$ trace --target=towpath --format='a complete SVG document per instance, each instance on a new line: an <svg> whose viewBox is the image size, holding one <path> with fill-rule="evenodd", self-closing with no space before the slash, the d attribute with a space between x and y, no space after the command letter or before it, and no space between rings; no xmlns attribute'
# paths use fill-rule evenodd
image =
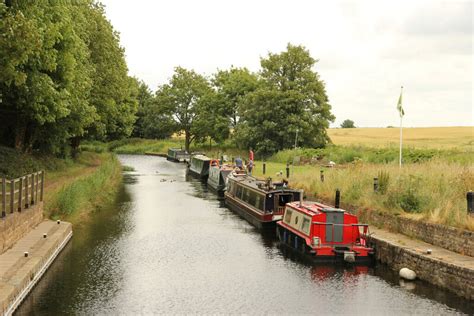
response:
<svg viewBox="0 0 474 316"><path fill-rule="evenodd" d="M50 220L45 220L21 239L10 249L0 255L0 315L9 315L34 285L70 238L72 234L72 225L65 222L58 223ZM25 252L28 252L28 257L25 256Z"/></svg>

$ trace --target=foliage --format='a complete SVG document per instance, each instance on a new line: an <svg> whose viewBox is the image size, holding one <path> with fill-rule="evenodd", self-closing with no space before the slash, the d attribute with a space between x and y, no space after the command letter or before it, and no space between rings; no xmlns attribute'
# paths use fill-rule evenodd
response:
<svg viewBox="0 0 474 316"><path fill-rule="evenodd" d="M203 121L207 120L210 113L207 111L212 103L212 91L208 81L202 76L193 71L177 66L169 84L162 85L157 93L158 112L163 114L164 118L172 122L175 130L185 134L185 147L188 151L193 140L200 140L209 135L208 125L202 124Z"/></svg>
<svg viewBox="0 0 474 316"><path fill-rule="evenodd" d="M347 119L343 121L341 125L341 128L354 128L356 127L354 123L354 121Z"/></svg>
<svg viewBox="0 0 474 316"><path fill-rule="evenodd" d="M107 20L102 7L89 0L58 2L52 5L44 1L14 1L7 6L0 2L0 77L0 140L2 144L27 152L38 149L42 151L67 156L70 151L69 147L77 148L81 139L89 132L94 131L93 136L112 138L130 135L136 104L136 89L134 81L128 77L122 49L119 45L118 37Z"/></svg>
<svg viewBox="0 0 474 316"><path fill-rule="evenodd" d="M287 50L279 54L269 54L267 58L261 58L262 69L260 73L262 79L260 87L247 95L241 106L241 118L243 122L236 130L237 143L245 147L254 147L259 154L270 154L285 148L291 148L294 144L297 130L300 145L311 147L324 147L329 141L325 129L329 126L329 122L334 120L323 83L312 69L317 61L311 57L309 53L304 47L288 44Z"/></svg>
<svg viewBox="0 0 474 316"><path fill-rule="evenodd" d="M249 71L247 68L236 68L232 67L228 70L219 70L214 76L212 82L217 92L216 95L218 99L218 102L223 109L223 115L229 120L228 125L235 129L239 122L242 103L246 95L254 91L258 88L259 82L257 76Z"/></svg>

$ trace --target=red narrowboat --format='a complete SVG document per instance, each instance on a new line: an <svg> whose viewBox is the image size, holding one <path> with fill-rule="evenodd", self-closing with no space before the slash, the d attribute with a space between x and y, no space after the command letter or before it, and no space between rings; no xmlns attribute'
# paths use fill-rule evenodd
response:
<svg viewBox="0 0 474 316"><path fill-rule="evenodd" d="M280 240L280 244L291 248L319 262L371 263L374 259L374 248L369 245L369 229L367 224L359 224L356 216L341 209L335 208L316 202L299 202L292 202L287 204L285 210L282 220L277 223L277 236Z"/></svg>

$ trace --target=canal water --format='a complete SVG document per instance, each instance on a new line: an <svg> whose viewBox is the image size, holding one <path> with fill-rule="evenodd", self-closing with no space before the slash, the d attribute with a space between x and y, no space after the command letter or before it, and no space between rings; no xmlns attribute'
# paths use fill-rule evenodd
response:
<svg viewBox="0 0 474 316"><path fill-rule="evenodd" d="M190 314L384 314L474 314L473 303L419 281L414 283L401 283L396 275L383 266L351 268L311 265L288 255L278 248L273 234L259 232L224 206L222 201L199 181L186 177L185 165L169 162L162 158L149 156L120 156L120 161L136 170L125 175L123 188L114 207L98 210L87 225L75 226L72 240L17 311L18 315L112 314L117 315L156 314Z"/></svg>

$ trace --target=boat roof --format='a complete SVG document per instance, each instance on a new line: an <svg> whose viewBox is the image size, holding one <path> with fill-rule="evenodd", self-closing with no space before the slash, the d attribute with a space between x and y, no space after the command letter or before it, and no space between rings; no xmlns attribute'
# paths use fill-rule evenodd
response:
<svg viewBox="0 0 474 316"><path fill-rule="evenodd" d="M204 155L200 154L197 155L193 155L192 158L205 161L209 161L212 159Z"/></svg>
<svg viewBox="0 0 474 316"><path fill-rule="evenodd" d="M293 202L286 204L289 206L299 211L311 216L329 212L340 212L345 213L346 211L342 209L332 207L318 202L312 201L303 201L300 205L300 201L295 201L297 202Z"/></svg>
<svg viewBox="0 0 474 316"><path fill-rule="evenodd" d="M186 150L181 148L168 148L169 151L180 152L185 152L186 154Z"/></svg>
<svg viewBox="0 0 474 316"><path fill-rule="evenodd" d="M236 176L232 173L228 176L233 179L237 182L242 184L246 186L261 192L268 193L277 192L275 193L284 192L300 192L299 190L293 189L289 187L282 187L283 183L281 182L273 182L273 185L276 186L274 189L266 189L262 187L258 186L264 184L265 184L266 180L261 180L246 174L242 175L238 175Z"/></svg>

